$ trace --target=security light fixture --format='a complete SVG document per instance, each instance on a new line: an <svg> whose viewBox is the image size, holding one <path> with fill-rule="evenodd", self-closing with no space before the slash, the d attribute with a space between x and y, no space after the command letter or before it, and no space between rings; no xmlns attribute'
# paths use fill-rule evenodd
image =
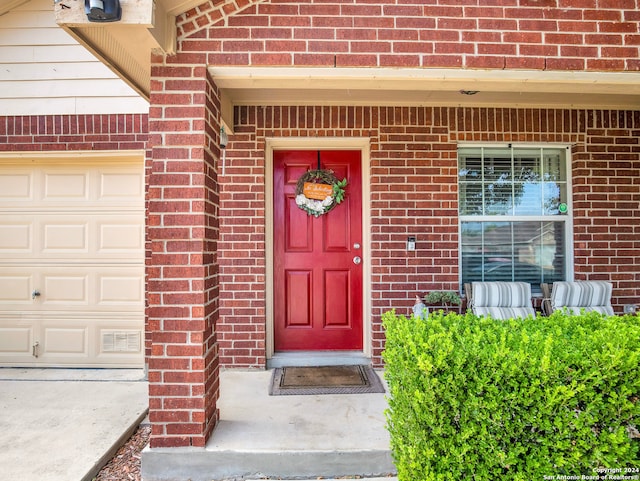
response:
<svg viewBox="0 0 640 481"><path fill-rule="evenodd" d="M222 152L221 165L221 175L225 176L225 163L226 151L226 147L228 143L228 135L225 130L224 126L221 126L220 131L220 147Z"/></svg>
<svg viewBox="0 0 640 481"><path fill-rule="evenodd" d="M220 131L220 145L221 149L225 149L228 143L228 135L225 130L224 126L221 126Z"/></svg>
<svg viewBox="0 0 640 481"><path fill-rule="evenodd" d="M89 21L92 22L113 22L121 20L122 11L119 0L85 0L85 12Z"/></svg>

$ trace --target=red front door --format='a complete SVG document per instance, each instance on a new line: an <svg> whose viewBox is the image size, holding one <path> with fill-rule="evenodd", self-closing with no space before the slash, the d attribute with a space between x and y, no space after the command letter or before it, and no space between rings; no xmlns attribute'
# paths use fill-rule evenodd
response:
<svg viewBox="0 0 640 481"><path fill-rule="evenodd" d="M276 351L309 350L361 350L363 345L362 294L362 264L357 262L362 256L362 214L361 151L294 151L274 151L274 346ZM338 180L347 179L344 201L327 213L317 217L308 214L296 205L296 186L298 179L309 170L316 170L319 162L322 169L331 169Z"/></svg>

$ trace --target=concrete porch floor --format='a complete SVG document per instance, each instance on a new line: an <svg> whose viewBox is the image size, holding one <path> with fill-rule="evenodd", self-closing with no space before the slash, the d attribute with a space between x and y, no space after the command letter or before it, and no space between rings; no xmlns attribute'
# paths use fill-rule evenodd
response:
<svg viewBox="0 0 640 481"><path fill-rule="evenodd" d="M100 469L129 437L148 413L148 384L142 369L51 369L29 368L0 368L0 481L91 481Z"/></svg>
<svg viewBox="0 0 640 481"><path fill-rule="evenodd" d="M386 394L268 396L268 388L273 371L247 371L230 370L221 372L220 422L205 448L145 449L142 455L142 474L144 481L167 481L180 480L203 481L258 478L311 479L349 476L376 477L387 477L395 473L389 446L389 436L385 428ZM377 373L382 380L382 371Z"/></svg>

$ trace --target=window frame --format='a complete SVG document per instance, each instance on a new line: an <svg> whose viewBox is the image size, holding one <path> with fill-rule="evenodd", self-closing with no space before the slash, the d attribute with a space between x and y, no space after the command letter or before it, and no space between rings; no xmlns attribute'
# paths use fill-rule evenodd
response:
<svg viewBox="0 0 640 481"><path fill-rule="evenodd" d="M460 292L463 292L463 254L462 223L467 222L510 222L514 223L530 221L537 222L551 221L555 222L559 220L564 223L565 281L572 281L574 277L574 232L572 170L572 145L566 143L538 142L515 143L461 142L457 144L456 166L457 170L458 214L458 262L459 270L458 275ZM513 152L517 149L541 149L561 149L565 150L566 194L567 213L563 215L554 214L546 215L516 215L506 214L484 215L460 215L461 200L460 177L460 150L465 148L504 149L505 154L510 153L513 160Z"/></svg>

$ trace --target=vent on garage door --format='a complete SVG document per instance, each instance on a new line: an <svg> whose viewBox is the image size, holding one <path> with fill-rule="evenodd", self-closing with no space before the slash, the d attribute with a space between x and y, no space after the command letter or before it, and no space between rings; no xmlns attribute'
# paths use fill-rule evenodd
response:
<svg viewBox="0 0 640 481"><path fill-rule="evenodd" d="M102 336L102 352L139 352L141 348L141 337L140 332L134 331L103 331Z"/></svg>

